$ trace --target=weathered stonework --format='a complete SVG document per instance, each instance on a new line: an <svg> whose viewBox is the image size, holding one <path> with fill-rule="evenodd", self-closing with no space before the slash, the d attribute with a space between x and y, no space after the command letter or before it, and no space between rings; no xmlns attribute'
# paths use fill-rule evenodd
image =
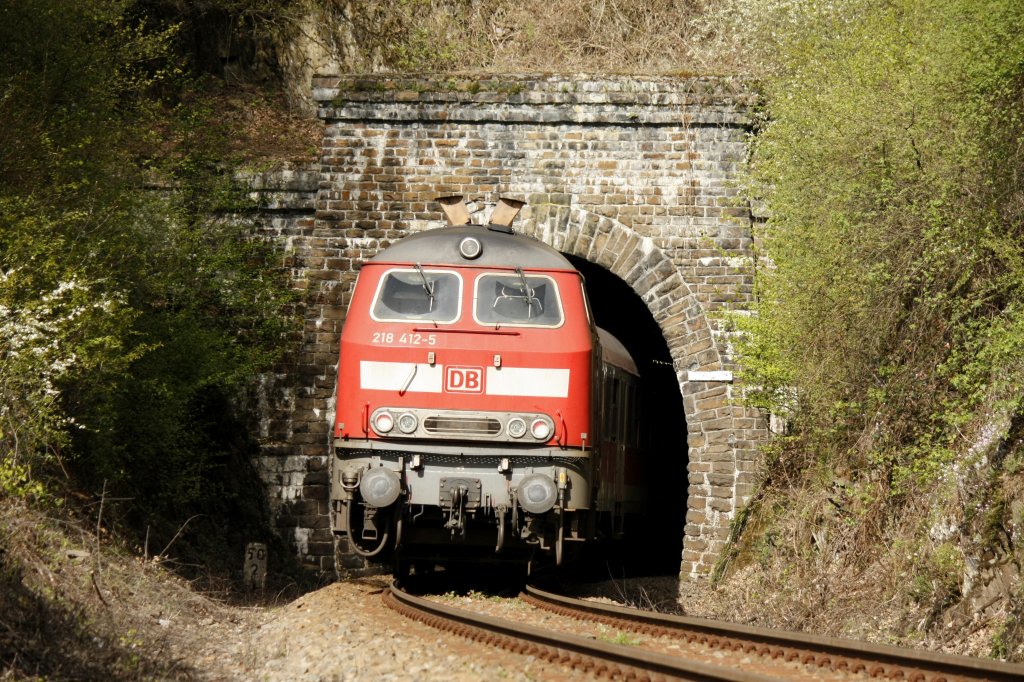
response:
<svg viewBox="0 0 1024 682"><path fill-rule="evenodd" d="M335 336L340 335L340 323L322 317L317 272L326 268L323 251L332 247L334 241L315 237L315 205L319 184L319 164L306 167L285 167L238 178L251 187L251 196L259 205L256 231L273 240L282 253L282 265L290 271L292 284L297 289L314 292L298 305L305 321L301 340L286 362L262 378L256 393L255 411L259 414L258 435L262 450L255 464L267 490L275 529L307 567L322 571L331 568L333 540L328 521L328 448L323 423L333 397L335 356L316 352L317 329L329 328ZM326 343L327 331L320 341Z"/></svg>
<svg viewBox="0 0 1024 682"><path fill-rule="evenodd" d="M681 575L688 577L707 576L727 539L731 519L752 493L759 443L768 433L762 416L735 404L734 358L727 326L717 313L749 309L754 298L750 208L739 201L735 178L744 155L753 95L738 85L722 79L570 79L545 77L460 80L319 77L314 80L314 94L325 129L313 217L284 210L265 226L285 243L296 284L306 291L306 325L297 364L283 371L287 398L267 424L264 471L279 502L279 526L292 534L307 563L327 569L331 560L324 477L338 340L359 263L406 234L443 224L436 197L461 193L483 216L500 194L528 202L515 226L564 252L597 263L629 284L644 300L669 346L685 407L688 438L679 455L688 458L688 483L679 482L680 500L687 508Z"/></svg>

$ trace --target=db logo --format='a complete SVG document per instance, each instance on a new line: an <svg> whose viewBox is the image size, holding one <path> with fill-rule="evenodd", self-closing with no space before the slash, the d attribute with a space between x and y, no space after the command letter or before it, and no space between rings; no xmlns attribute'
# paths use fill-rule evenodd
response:
<svg viewBox="0 0 1024 682"><path fill-rule="evenodd" d="M449 392L483 393L484 376L482 367L474 367L450 366L445 370L444 391Z"/></svg>

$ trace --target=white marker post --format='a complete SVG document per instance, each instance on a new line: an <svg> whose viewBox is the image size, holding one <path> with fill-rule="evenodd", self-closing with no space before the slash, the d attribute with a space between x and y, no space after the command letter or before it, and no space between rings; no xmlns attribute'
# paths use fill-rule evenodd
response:
<svg viewBox="0 0 1024 682"><path fill-rule="evenodd" d="M243 575L246 589L253 592L258 591L262 592L265 588L267 571L267 545L263 543L248 543L246 547Z"/></svg>

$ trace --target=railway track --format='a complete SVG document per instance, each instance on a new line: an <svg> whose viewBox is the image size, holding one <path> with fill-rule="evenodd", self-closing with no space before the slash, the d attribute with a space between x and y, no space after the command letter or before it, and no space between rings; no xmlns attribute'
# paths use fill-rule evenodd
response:
<svg viewBox="0 0 1024 682"><path fill-rule="evenodd" d="M1024 680L1024 666L989 660L905 650L899 648L649 612L569 598L528 586L521 596L522 601L563 617L599 623L673 644L668 647L674 653L598 640L559 630L551 630L481 614L411 595L394 584L385 593L385 602L399 612L437 628L515 653L526 654L594 676L624 679L676 679L702 681L751 682L786 679L893 679L928 682Z"/></svg>

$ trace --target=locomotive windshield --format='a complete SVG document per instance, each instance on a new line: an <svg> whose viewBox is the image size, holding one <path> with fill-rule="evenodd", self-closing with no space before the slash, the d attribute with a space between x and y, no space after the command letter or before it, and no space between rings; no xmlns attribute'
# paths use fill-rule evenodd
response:
<svg viewBox="0 0 1024 682"><path fill-rule="evenodd" d="M496 325L558 327L562 324L563 318L557 285L549 276L525 275L520 268L513 274L483 274L476 280L475 317L480 324Z"/></svg>
<svg viewBox="0 0 1024 682"><path fill-rule="evenodd" d="M380 283L372 310L373 319L380 321L426 320L443 323L454 322L459 316L461 292L461 279L455 272L427 270L417 265L415 269L391 270L385 274Z"/></svg>

